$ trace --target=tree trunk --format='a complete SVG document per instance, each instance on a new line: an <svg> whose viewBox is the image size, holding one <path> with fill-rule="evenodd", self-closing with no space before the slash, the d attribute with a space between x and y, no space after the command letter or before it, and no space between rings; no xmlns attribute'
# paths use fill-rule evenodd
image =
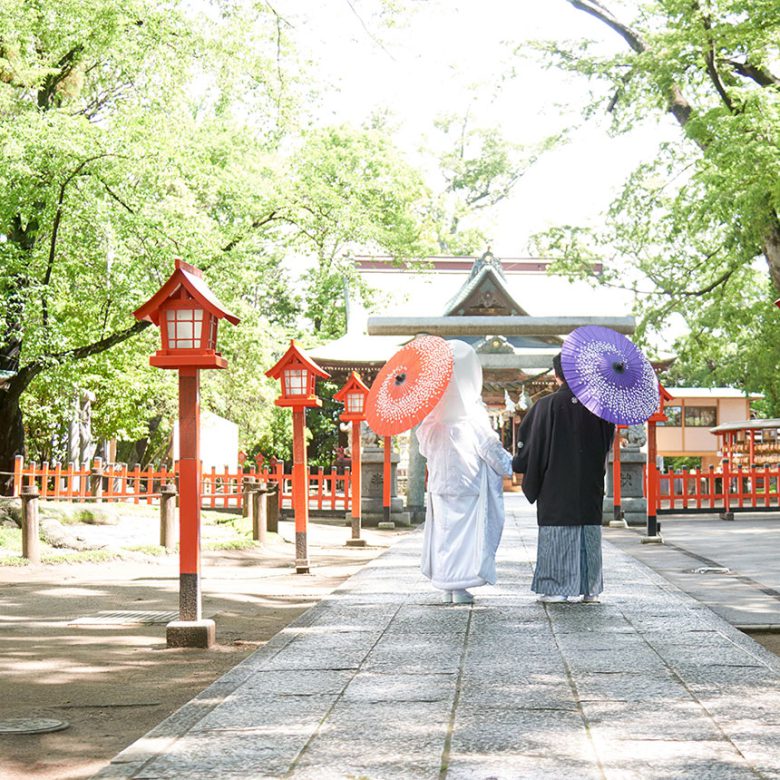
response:
<svg viewBox="0 0 780 780"><path fill-rule="evenodd" d="M0 392L0 495L11 495L13 491L13 473L16 454L24 454L24 432L21 409L19 404L21 393L24 388L14 377Z"/></svg>
<svg viewBox="0 0 780 780"><path fill-rule="evenodd" d="M143 331L152 322L140 321L122 331L113 334L93 343L52 355L23 366L16 375L12 377L0 391L0 494L9 495L12 489L12 477L5 472L13 472L15 455L24 453L24 432L21 411L19 402L22 394L37 375L44 371L51 362L69 359L78 360L101 353ZM21 354L21 342L16 342L19 348Z"/></svg>
<svg viewBox="0 0 780 780"><path fill-rule="evenodd" d="M768 264L770 277L774 285L776 291L780 294L780 223L776 219L774 223L770 228L764 240L764 254Z"/></svg>

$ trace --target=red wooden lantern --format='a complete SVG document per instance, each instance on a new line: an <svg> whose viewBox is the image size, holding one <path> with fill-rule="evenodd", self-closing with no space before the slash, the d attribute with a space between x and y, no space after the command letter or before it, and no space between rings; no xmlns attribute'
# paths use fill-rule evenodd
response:
<svg viewBox="0 0 780 780"><path fill-rule="evenodd" d="M315 395L315 383L317 378L330 378L329 374L322 369L296 344L295 340L291 340L289 349L272 368L266 371L266 375L281 382L281 396L275 400L275 404L281 407L303 408L322 406L322 401Z"/></svg>
<svg viewBox="0 0 780 780"><path fill-rule="evenodd" d="M357 373L353 370L347 382L332 398L344 404L344 412L340 415L340 419L346 422L361 422L366 419L365 404L366 398L369 392L369 388L364 384Z"/></svg>
<svg viewBox="0 0 780 780"><path fill-rule="evenodd" d="M215 635L214 621L202 619L200 572L201 465L199 449L200 426L199 373L202 368L226 368L227 362L216 349L218 320L224 318L235 325L240 320L226 310L207 286L199 269L176 258L174 272L155 295L133 313L137 319L150 321L161 328L162 347L150 359L150 364L156 367L179 370L179 445L180 455L178 471L180 535L179 556L180 563L179 620L169 623L166 631L168 645L208 647L214 643Z"/></svg>
<svg viewBox="0 0 780 780"><path fill-rule="evenodd" d="M227 311L204 282L201 270L176 257L174 273L153 297L133 313L136 318L150 321L160 327L162 346L150 359L150 365L163 368L226 368L227 362L217 350L217 332L219 320L224 318L236 326L240 320Z"/></svg>
<svg viewBox="0 0 780 780"><path fill-rule="evenodd" d="M659 408L648 419L649 424L650 423L666 422L668 418L665 414L664 410L667 402L673 399L673 397L663 386L659 381L659 397L660 395Z"/></svg>
<svg viewBox="0 0 780 780"><path fill-rule="evenodd" d="M361 537L361 511L362 493L361 484L362 476L361 453L361 424L366 418L366 399L370 390L362 381L357 373L353 371L347 382L332 398L344 404L344 412L340 415L340 419L352 424L351 440L352 476L351 516L352 538L346 542L347 546L363 546L367 543Z"/></svg>
<svg viewBox="0 0 780 780"><path fill-rule="evenodd" d="M295 516L296 566L296 573L308 573L309 569L307 537L308 513L308 475L305 440L305 408L322 406L321 400L315 394L316 377L327 378L331 376L319 367L292 339L288 350L276 364L266 372L267 376L280 380L282 394L275 402L277 406L293 408L293 507Z"/></svg>

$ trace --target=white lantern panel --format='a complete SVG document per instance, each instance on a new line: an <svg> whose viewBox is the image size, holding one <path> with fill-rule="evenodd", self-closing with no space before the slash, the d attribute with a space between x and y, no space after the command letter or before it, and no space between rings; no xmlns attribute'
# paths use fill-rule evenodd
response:
<svg viewBox="0 0 780 780"><path fill-rule="evenodd" d="M364 406L364 397L363 393L347 393L347 401L346 408L349 413L362 413Z"/></svg>
<svg viewBox="0 0 780 780"><path fill-rule="evenodd" d="M204 310L197 308L169 309L166 313L168 340L168 348L173 349L196 349L201 347L203 328Z"/></svg>
<svg viewBox="0 0 780 780"><path fill-rule="evenodd" d="M301 369L285 369L283 372L284 386L284 394L288 396L304 396L308 394L308 371Z"/></svg>

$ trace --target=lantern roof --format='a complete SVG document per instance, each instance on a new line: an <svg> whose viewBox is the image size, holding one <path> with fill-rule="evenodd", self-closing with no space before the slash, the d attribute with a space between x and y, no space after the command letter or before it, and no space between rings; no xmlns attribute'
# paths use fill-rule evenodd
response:
<svg viewBox="0 0 780 780"><path fill-rule="evenodd" d="M227 311L202 278L202 271L194 266L185 262L179 258L175 258L175 271L158 291L144 304L133 313L137 320L148 320L159 326L160 311L163 304L175 295L180 288L184 288L202 307L214 316L220 319L225 318L235 326L240 322L239 318Z"/></svg>
<svg viewBox="0 0 780 780"><path fill-rule="evenodd" d="M296 343L294 339L291 339L289 348L276 364L266 372L266 376L274 379L278 379L285 368L296 363L302 364L313 374L322 378L329 378L330 374L319 367L309 355Z"/></svg>
<svg viewBox="0 0 780 780"><path fill-rule="evenodd" d="M353 370L344 386L336 393L334 395L332 399L345 403L348 394L358 391L367 394L370 390L364 383L357 372Z"/></svg>
<svg viewBox="0 0 780 780"><path fill-rule="evenodd" d="M647 422L657 423L667 421L667 417L664 411L665 405L675 397L658 381L659 393L659 405L657 410L648 418Z"/></svg>

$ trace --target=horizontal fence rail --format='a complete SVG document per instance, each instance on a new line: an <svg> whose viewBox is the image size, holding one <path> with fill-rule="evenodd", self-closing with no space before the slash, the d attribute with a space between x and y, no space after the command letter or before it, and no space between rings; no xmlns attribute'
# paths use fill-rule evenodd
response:
<svg viewBox="0 0 780 780"><path fill-rule="evenodd" d="M120 463L105 463L99 458L83 464L56 464L25 462L22 456L16 456L14 470L14 496L21 496L22 486L37 487L41 499L81 502L121 502L159 504L161 484L177 484L178 469L129 467ZM201 482L201 498L203 508L235 508L243 506L245 486L256 481L279 489L280 508L292 509L292 473L285 473L283 464L279 463L272 468L251 466L246 469L239 466L237 470L211 468L203 471ZM335 467L326 472L323 468L309 469L309 508L313 510L350 511L352 482L349 468L338 474Z"/></svg>

